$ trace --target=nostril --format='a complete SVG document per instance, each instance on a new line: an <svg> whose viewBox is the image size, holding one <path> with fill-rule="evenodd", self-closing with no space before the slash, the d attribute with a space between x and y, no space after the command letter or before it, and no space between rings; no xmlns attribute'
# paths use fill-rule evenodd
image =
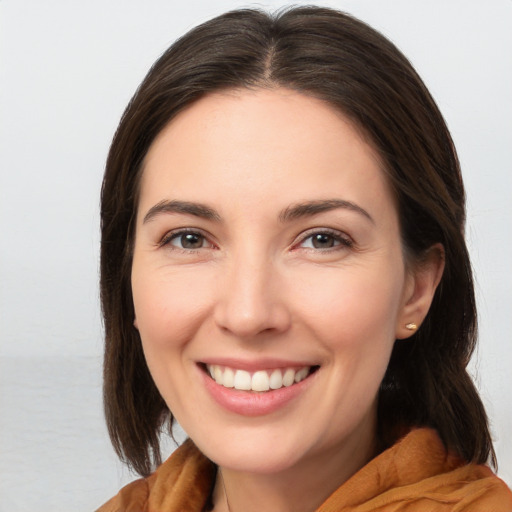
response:
<svg viewBox="0 0 512 512"><path fill-rule="evenodd" d="M241 338L248 338L263 334L282 332L288 329L290 325L290 316L285 305L273 303L272 301L262 298L257 300L234 300L230 303L219 304L215 312L214 317L216 324L223 332L228 333Z"/></svg>

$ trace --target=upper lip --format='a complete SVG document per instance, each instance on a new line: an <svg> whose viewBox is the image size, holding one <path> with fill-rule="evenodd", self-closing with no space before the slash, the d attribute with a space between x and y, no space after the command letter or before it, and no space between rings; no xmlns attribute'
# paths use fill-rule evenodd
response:
<svg viewBox="0 0 512 512"><path fill-rule="evenodd" d="M284 368L299 368L306 367L317 366L319 365L311 361L303 360L297 360L274 358L266 358L250 359L252 360L225 357L214 357L202 359L199 363L207 365L216 365L253 372L260 370L266 370Z"/></svg>

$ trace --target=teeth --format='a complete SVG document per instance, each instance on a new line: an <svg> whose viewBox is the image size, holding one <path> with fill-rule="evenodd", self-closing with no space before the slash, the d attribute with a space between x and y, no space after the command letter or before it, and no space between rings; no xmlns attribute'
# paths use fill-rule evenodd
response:
<svg viewBox="0 0 512 512"><path fill-rule="evenodd" d="M246 371L242 370L236 370L234 378L234 388L240 390L251 390L252 386L252 381L250 373Z"/></svg>
<svg viewBox="0 0 512 512"><path fill-rule="evenodd" d="M214 377L213 377L216 382L220 384L223 384L223 374L222 369L218 366L217 365L214 369Z"/></svg>
<svg viewBox="0 0 512 512"><path fill-rule="evenodd" d="M299 369L289 368L285 369L265 370L259 370L252 374L244 370L237 370L227 367L222 367L218 365L207 365L207 370L210 375L218 384L228 388L234 388L238 390L262 392L279 389L283 387L288 387L305 379L311 371L311 367L303 367Z"/></svg>
<svg viewBox="0 0 512 512"><path fill-rule="evenodd" d="M283 381L282 374L280 370L274 370L271 375L269 381L269 387L272 389L278 389L282 387L283 385Z"/></svg>
<svg viewBox="0 0 512 512"><path fill-rule="evenodd" d="M268 391L270 387L269 381L269 377L266 371L257 371L252 377L252 385L251 389L254 391Z"/></svg>
<svg viewBox="0 0 512 512"><path fill-rule="evenodd" d="M287 369L284 374L283 377L283 384L286 388L287 387L291 386L294 382L295 376L295 371L292 369Z"/></svg>
<svg viewBox="0 0 512 512"><path fill-rule="evenodd" d="M230 368L225 368L224 372L222 385L225 387L229 388L233 388L234 386L234 379L235 375L234 371Z"/></svg>
<svg viewBox="0 0 512 512"><path fill-rule="evenodd" d="M306 378L309 372L309 369L307 368L303 368L296 372L294 380L297 383L301 381L305 378Z"/></svg>

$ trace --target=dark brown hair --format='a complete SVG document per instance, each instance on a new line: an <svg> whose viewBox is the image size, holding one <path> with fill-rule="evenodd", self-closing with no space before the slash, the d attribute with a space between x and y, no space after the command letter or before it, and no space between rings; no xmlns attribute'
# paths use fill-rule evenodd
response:
<svg viewBox="0 0 512 512"><path fill-rule="evenodd" d="M412 261L420 261L425 252L437 242L445 247L445 271L427 317L418 332L407 342L397 341L379 393L378 412L379 439L383 448L392 445L401 429L419 425L436 428L447 447L467 461L495 461L486 415L480 398L466 370L476 339L476 312L471 268L464 238L465 199L459 164L450 134L432 97L406 58L391 42L367 25L343 13L320 7L299 7L271 15L254 9L229 12L197 27L176 42L155 63L125 110L111 147L106 166L101 199L101 297L105 324L104 401L108 428L116 453L139 473L146 476L160 460L159 433L172 424L172 416L152 380L145 361L138 332L133 326L134 314L130 278L139 182L143 159L156 136L177 113L209 92L230 88L262 88L285 87L326 101L360 127L379 153L397 198L404 249Z"/></svg>

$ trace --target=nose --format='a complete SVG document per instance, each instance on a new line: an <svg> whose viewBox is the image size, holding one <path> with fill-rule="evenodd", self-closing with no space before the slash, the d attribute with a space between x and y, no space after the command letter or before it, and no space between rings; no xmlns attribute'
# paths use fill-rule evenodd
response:
<svg viewBox="0 0 512 512"><path fill-rule="evenodd" d="M240 338L248 339L263 333L282 333L289 328L291 319L290 312L286 302L282 282L279 272L269 260L262 257L257 259L253 256L249 257L240 257L231 263L221 279L221 287L218 291L218 298L215 309L214 316L217 326L222 330Z"/></svg>

